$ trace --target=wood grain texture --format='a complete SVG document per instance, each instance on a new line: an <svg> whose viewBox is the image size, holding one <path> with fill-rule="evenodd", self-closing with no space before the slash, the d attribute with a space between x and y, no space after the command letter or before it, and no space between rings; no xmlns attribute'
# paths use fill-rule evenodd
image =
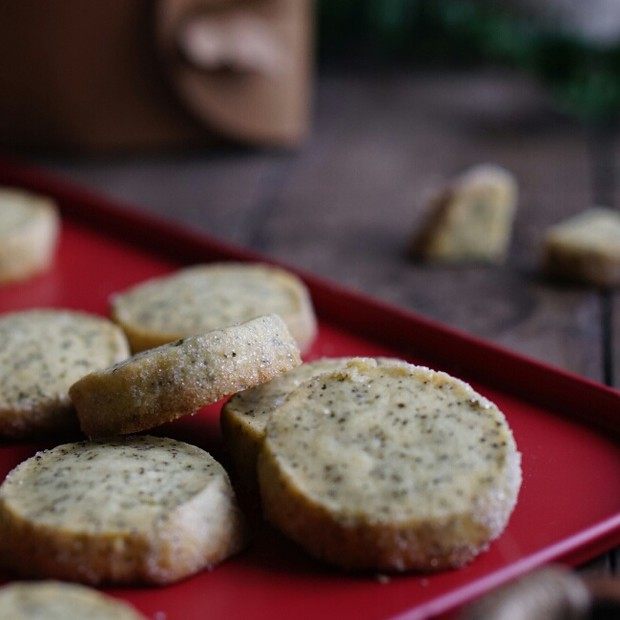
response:
<svg viewBox="0 0 620 620"><path fill-rule="evenodd" d="M314 132L308 143L297 155L234 151L178 157L140 158L111 161L52 161L52 167L97 189L234 242L242 243L392 302L400 304L548 362L602 381L601 313L598 296L588 289L562 287L543 280L538 273L540 245L546 227L584 208L592 199L594 149L583 131L550 112L544 96L530 83L514 76L484 72L444 74L337 74L323 76L319 83ZM520 181L521 198L510 257L506 266L446 268L416 264L405 257L411 235L421 219L426 196L436 186L468 166L486 161L498 163L513 171Z"/></svg>
<svg viewBox="0 0 620 620"><path fill-rule="evenodd" d="M254 246L309 270L337 280L588 377L601 380L600 311L596 294L586 289L558 287L541 279L538 274L540 243L546 227L588 205L591 184L586 137L577 128L545 111L545 100L528 83L487 74L456 76L330 76L321 80L314 135L293 166ZM406 259L406 249L430 189L467 166L487 161L503 164L518 176L522 192L512 251L507 265L500 268L479 267L445 268L416 264Z"/></svg>
<svg viewBox="0 0 620 620"><path fill-rule="evenodd" d="M269 199L269 193L279 180L286 159L277 154L231 151L181 156L141 157L110 160L41 160L44 165L85 185L119 199L133 203L152 212L236 243L247 244L260 223L256 221L262 203Z"/></svg>
<svg viewBox="0 0 620 620"><path fill-rule="evenodd" d="M608 334L609 342L609 367L607 372L612 379L612 384L616 389L620 389L620 290L609 294L610 333ZM611 180L610 203L616 209L620 209L620 132L616 129L613 134L612 160L608 166L611 170ZM620 547L608 554L609 558L610 572L616 576L620 575Z"/></svg>
<svg viewBox="0 0 620 620"><path fill-rule="evenodd" d="M620 293L616 293L611 296L612 303L611 314L611 332L610 336L611 344L611 361L612 365L610 373L613 378L613 386L620 390Z"/></svg>

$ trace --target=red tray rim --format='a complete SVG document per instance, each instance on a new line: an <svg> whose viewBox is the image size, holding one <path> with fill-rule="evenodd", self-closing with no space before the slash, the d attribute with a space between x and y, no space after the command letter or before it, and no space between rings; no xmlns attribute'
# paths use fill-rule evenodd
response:
<svg viewBox="0 0 620 620"><path fill-rule="evenodd" d="M184 261L207 260L256 261L280 266L298 275L309 286L318 315L325 320L406 351L407 345L402 334L414 329L416 353L441 365L443 369L474 379L484 373L484 383L519 396L522 400L540 405L557 415L565 416L614 436L620 436L620 391L513 351L444 324L345 287L282 262L234 245L144 211L130 203L101 195L32 165L24 164L10 157L0 157L0 184L18 187L50 196L58 201L62 215L143 247ZM544 548L482 578L468 583L398 616L399 620L413 620L447 612L508 581L551 561L577 565L620 543L620 513ZM345 308L351 305L364 308L364 312L348 313ZM467 364L455 364L454 359L467 360Z"/></svg>
<svg viewBox="0 0 620 620"><path fill-rule="evenodd" d="M418 330L415 349L425 357L475 377L480 363L484 362L484 381L520 397L615 434L620 433L620 390L605 385L493 343L414 312L351 289L283 262L226 242L150 213L131 203L103 196L34 166L17 163L12 159L0 157L0 183L13 185L49 195L59 201L61 214L98 228L116 237L127 239L159 254L169 254L178 259L192 260L198 253L203 258L261 262L280 266L298 275L309 287L319 314L325 319L365 334L402 349L406 347L401 335L413 327ZM352 315L343 309L342 301L364 307L364 312ZM453 360L454 353L461 359L468 359L467 364L456 365ZM441 355L442 345L450 345L450 355ZM386 316L391 317L388 325L376 320ZM589 415L583 413L586 404ZM515 389L517 378L520 388Z"/></svg>

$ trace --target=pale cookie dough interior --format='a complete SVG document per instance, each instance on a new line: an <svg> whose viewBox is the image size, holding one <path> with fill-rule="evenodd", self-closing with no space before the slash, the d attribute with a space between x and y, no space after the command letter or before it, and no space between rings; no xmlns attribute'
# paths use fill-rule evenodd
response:
<svg viewBox="0 0 620 620"><path fill-rule="evenodd" d="M386 358L371 359L367 358L341 357L343 358L324 358L304 364L262 385L242 391L233 396L223 407L221 417L222 430L240 479L248 490L256 490L256 462L260 448L264 439L266 426L271 415L285 401L289 394L306 381L325 373L345 368L349 364L355 364L357 360L368 365L381 364L399 364L404 362Z"/></svg>
<svg viewBox="0 0 620 620"><path fill-rule="evenodd" d="M142 352L110 368L88 375L70 387L70 395L78 414L82 430L91 438L139 432L196 412L201 407L213 403L230 394L268 381L300 364L299 350L282 319L276 315L268 315L232 327L182 339L176 342Z"/></svg>
<svg viewBox="0 0 620 620"><path fill-rule="evenodd" d="M77 380L92 371L101 369L126 358L129 353L127 342L121 330L108 320L96 316L61 310L30 310L0 316L0 417L0 436L23 437L37 433L60 431L72 426L77 428L77 420L71 406L68 389Z"/></svg>
<svg viewBox="0 0 620 620"><path fill-rule="evenodd" d="M259 264L217 263L210 265L200 265L184 269L169 276L153 279L114 296L112 300L112 317L125 329L134 351L161 345L182 337L206 332L250 320L258 316L272 313L280 315L303 351L310 345L316 334L316 321L307 289L297 277L281 269Z"/></svg>
<svg viewBox="0 0 620 620"><path fill-rule="evenodd" d="M345 567L402 570L413 568L430 569L459 566L470 560L502 532L515 504L521 480L520 457L506 420L496 406L472 390L468 385L446 374L403 364L391 367L361 367L321 376L302 385L271 416L259 461L259 480L264 510L268 518L312 554Z"/></svg>
<svg viewBox="0 0 620 620"><path fill-rule="evenodd" d="M123 441L67 444L39 453L21 464L9 474L0 488L0 547L11 569L22 575L76 580L88 583L114 582L119 583L146 582L167 583L214 565L238 550L244 541L241 520L226 472L210 455L196 447L175 440L145 436Z"/></svg>
<svg viewBox="0 0 620 620"><path fill-rule="evenodd" d="M0 588L0 618L8 620L143 620L146 619L129 605L85 586L53 581L16 583Z"/></svg>

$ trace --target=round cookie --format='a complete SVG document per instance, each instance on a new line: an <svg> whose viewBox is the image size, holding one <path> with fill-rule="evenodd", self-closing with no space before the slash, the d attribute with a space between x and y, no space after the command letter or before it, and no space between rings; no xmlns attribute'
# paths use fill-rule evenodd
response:
<svg viewBox="0 0 620 620"><path fill-rule="evenodd" d="M463 566L485 548L502 532L515 505L521 481L520 456L504 416L495 405L475 392L469 385L446 374L407 364L379 367L358 365L354 368L323 375L303 384L272 414L257 464L263 509L268 519L314 556L346 568L402 571L410 569L429 570Z"/></svg>
<svg viewBox="0 0 620 620"><path fill-rule="evenodd" d="M282 317L302 351L308 349L316 334L316 320L308 291L299 278L284 270L263 264L217 263L190 267L168 276L150 280L112 297L112 317L125 331L134 352L158 346L184 337L222 328L268 314L277 314Z"/></svg>
<svg viewBox="0 0 620 620"><path fill-rule="evenodd" d="M126 358L129 353L127 342L121 329L110 321L93 315L63 310L40 309L0 315L0 423L0 437L23 438L38 434L61 432L69 428L77 428L77 420L69 398L68 389L76 381L91 371L104 368Z"/></svg>
<svg viewBox="0 0 620 620"><path fill-rule="evenodd" d="M399 364L403 362L386 358L371 359L367 358L343 357L345 358L325 358L304 364L262 385L235 394L223 407L220 418L223 435L231 455L237 474L247 490L257 490L256 461L265 436L265 430L271 414L285 401L289 394L306 381L325 373L346 368L350 364L363 363L371 365L378 364Z"/></svg>
<svg viewBox="0 0 620 620"><path fill-rule="evenodd" d="M110 368L87 375L70 387L70 396L76 408L82 430L91 438L131 433L147 429L195 412L201 407L215 402L227 395L266 382L300 364L299 350L283 321L276 315L268 315L228 328L190 337L140 353Z"/></svg>
<svg viewBox="0 0 620 620"><path fill-rule="evenodd" d="M53 200L13 188L0 188L0 283L24 279L48 268L51 264L56 245L59 227L59 216Z"/></svg>
<svg viewBox="0 0 620 620"><path fill-rule="evenodd" d="M84 586L53 581L16 583L0 588L0 618L16 620L83 620L87 618L91 620L144 620L144 617L127 604Z"/></svg>
<svg viewBox="0 0 620 620"><path fill-rule="evenodd" d="M65 444L39 453L16 467L0 487L0 553L11 570L19 575L61 579L93 584L104 583L170 583L215 565L240 549L244 541L242 521L226 472L209 454L198 448L175 440L144 436L122 441Z"/></svg>

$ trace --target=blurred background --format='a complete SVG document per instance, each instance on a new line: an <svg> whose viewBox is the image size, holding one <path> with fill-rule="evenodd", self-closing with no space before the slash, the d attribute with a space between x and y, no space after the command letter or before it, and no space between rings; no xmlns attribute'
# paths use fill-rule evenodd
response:
<svg viewBox="0 0 620 620"><path fill-rule="evenodd" d="M614 0L595 0L585 3L574 0L506 0L501 2L486 0L338 0L159 0L113 0L107 3L53 0L46 2L2 2L0 86L4 95L0 103L2 139L5 146L70 149L93 152L204 146L215 138L259 146L298 146L308 134L309 111L316 89L313 68L318 65L319 75L335 66L380 71L406 69L412 73L494 67L506 75L517 72L539 84L551 99L555 110L594 124L614 119L620 104L620 4ZM486 113L501 112L508 102L488 100Z"/></svg>
<svg viewBox="0 0 620 620"><path fill-rule="evenodd" d="M609 0L486 1L482 0L108 0L26 0L0 2L0 142L4 151L38 163L89 186L153 212L349 285L581 374L610 384L617 380L618 312L613 293L550 282L540 275L541 244L547 227L594 204L617 206L618 146L615 129L620 100L620 2ZM500 265L428 265L410 260L406 253L433 190L480 162L498 164L514 174L519 184L519 203L507 261Z"/></svg>

